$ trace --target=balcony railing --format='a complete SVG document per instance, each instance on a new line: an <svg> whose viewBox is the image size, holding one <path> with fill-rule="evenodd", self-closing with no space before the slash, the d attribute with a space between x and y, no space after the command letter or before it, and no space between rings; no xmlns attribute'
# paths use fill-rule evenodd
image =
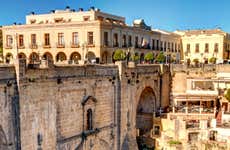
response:
<svg viewBox="0 0 230 150"><path fill-rule="evenodd" d="M87 45L87 47L95 47L95 42L88 42Z"/></svg>
<svg viewBox="0 0 230 150"><path fill-rule="evenodd" d="M56 43L56 47L59 48L65 48L65 43Z"/></svg>
<svg viewBox="0 0 230 150"><path fill-rule="evenodd" d="M11 45L5 45L5 49L12 49L14 47Z"/></svg>
<svg viewBox="0 0 230 150"><path fill-rule="evenodd" d="M43 48L51 48L51 45L46 43L44 43L43 46Z"/></svg>
<svg viewBox="0 0 230 150"><path fill-rule="evenodd" d="M72 49L73 48L79 48L80 46L80 44L78 43L72 42L70 44Z"/></svg>
<svg viewBox="0 0 230 150"><path fill-rule="evenodd" d="M25 45L24 44L22 45L18 45L18 49L25 49Z"/></svg>
<svg viewBox="0 0 230 150"><path fill-rule="evenodd" d="M104 47L109 47L109 41L104 41L103 46Z"/></svg>
<svg viewBox="0 0 230 150"><path fill-rule="evenodd" d="M38 46L35 42L34 44L30 44L30 49L37 49L38 47Z"/></svg>

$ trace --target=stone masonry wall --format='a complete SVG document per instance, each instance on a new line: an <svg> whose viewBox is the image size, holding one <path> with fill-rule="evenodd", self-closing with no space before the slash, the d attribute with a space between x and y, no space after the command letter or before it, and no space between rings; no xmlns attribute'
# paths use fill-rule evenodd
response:
<svg viewBox="0 0 230 150"><path fill-rule="evenodd" d="M40 149L49 150L87 150L92 149L96 150L137 149L136 138L136 115L137 109L142 92L147 88L152 90L154 105L153 111L156 113L159 108L166 105L169 94L166 84L162 87L160 82L167 83L169 75L165 68L158 65L139 65L133 68L126 65L124 62L116 65L107 66L99 65L69 66L55 66L48 68L44 68L28 69L23 62L18 65L15 70L14 66L0 67L0 149L9 150L19 149L26 150L36 150ZM89 117L89 111L92 111L92 117ZM92 121L92 128L88 126ZM164 89L162 94L160 88Z"/></svg>
<svg viewBox="0 0 230 150"><path fill-rule="evenodd" d="M14 92L15 86L15 71L13 66L0 66L0 150L14 150L16 147L16 143L15 139L16 139L14 124L15 118L13 111L13 103L15 91Z"/></svg>
<svg viewBox="0 0 230 150"><path fill-rule="evenodd" d="M40 147L46 150L51 150L58 149L62 150L66 149L71 150L79 147L83 147L83 149L87 149L95 147L98 149L107 148L105 147L115 149L115 138L113 137L113 133L115 134L115 105L115 83L117 71L115 67L91 66L84 67L76 66L74 67L58 67L46 69L27 70L25 76L20 78L20 98L21 116L20 114L21 122L21 144L23 150L35 150ZM83 140L82 135L83 131L87 132L86 127L86 109L90 104L86 104L83 108L82 102L85 96L93 96L96 100L95 107L93 103L89 108L93 108L93 128L99 131L88 135L87 134L87 139L84 139L84 144L80 143ZM39 140L38 135L42 137L40 141L41 145L39 145L37 141Z"/></svg>

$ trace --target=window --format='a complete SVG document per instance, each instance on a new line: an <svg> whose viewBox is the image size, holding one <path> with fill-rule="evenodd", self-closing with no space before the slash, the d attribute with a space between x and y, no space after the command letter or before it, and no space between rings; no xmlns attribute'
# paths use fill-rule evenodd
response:
<svg viewBox="0 0 230 150"><path fill-rule="evenodd" d="M219 46L218 43L215 43L214 49L214 53L215 51L217 54Z"/></svg>
<svg viewBox="0 0 230 150"><path fill-rule="evenodd" d="M24 38L22 34L20 34L19 37L19 47L23 47L24 45Z"/></svg>
<svg viewBox="0 0 230 150"><path fill-rule="evenodd" d="M154 131L155 136L156 135L160 135L160 127L159 126L155 126Z"/></svg>
<svg viewBox="0 0 230 150"><path fill-rule="evenodd" d="M58 33L58 45L64 45L64 33Z"/></svg>
<svg viewBox="0 0 230 150"><path fill-rule="evenodd" d="M174 43L171 43L172 52L174 52Z"/></svg>
<svg viewBox="0 0 230 150"><path fill-rule="evenodd" d="M126 47L127 46L126 43L126 35L123 35L122 38L122 47Z"/></svg>
<svg viewBox="0 0 230 150"><path fill-rule="evenodd" d="M135 38L135 48L139 48L138 47L139 40L137 35Z"/></svg>
<svg viewBox="0 0 230 150"><path fill-rule="evenodd" d="M93 45L94 43L94 41L93 32L88 32L88 45Z"/></svg>
<svg viewBox="0 0 230 150"><path fill-rule="evenodd" d="M50 45L50 38L49 33L46 33L44 34L45 44L43 45L48 46Z"/></svg>
<svg viewBox="0 0 230 150"><path fill-rule="evenodd" d="M132 47L132 36L130 34L128 37L128 46L131 47Z"/></svg>
<svg viewBox="0 0 230 150"><path fill-rule="evenodd" d="M31 45L36 45L36 34L31 34Z"/></svg>
<svg viewBox="0 0 230 150"><path fill-rule="evenodd" d="M113 38L113 44L116 48L117 47L119 46L118 41L118 34L116 33L114 33Z"/></svg>
<svg viewBox="0 0 230 150"><path fill-rule="evenodd" d="M160 41L160 50L163 51L163 43L164 42Z"/></svg>
<svg viewBox="0 0 230 150"><path fill-rule="evenodd" d="M88 109L87 112L87 130L92 130L93 128L93 122L92 109Z"/></svg>
<svg viewBox="0 0 230 150"><path fill-rule="evenodd" d="M166 51L167 43L168 42L164 42L164 51Z"/></svg>
<svg viewBox="0 0 230 150"><path fill-rule="evenodd" d="M175 43L175 52L177 52L178 48L177 47L177 43Z"/></svg>
<svg viewBox="0 0 230 150"><path fill-rule="evenodd" d="M84 16L83 19L85 21L89 21L90 20L90 16Z"/></svg>
<svg viewBox="0 0 230 150"><path fill-rule="evenodd" d="M209 139L213 141L216 141L217 139L217 131L210 131L210 134Z"/></svg>
<svg viewBox="0 0 230 150"><path fill-rule="evenodd" d="M72 35L72 45L78 45L79 43L78 32L73 32Z"/></svg>
<svg viewBox="0 0 230 150"><path fill-rule="evenodd" d="M198 53L199 53L199 46L198 42L195 46L195 52Z"/></svg>
<svg viewBox="0 0 230 150"><path fill-rule="evenodd" d="M104 46L108 46L108 32L104 32Z"/></svg>
<svg viewBox="0 0 230 150"><path fill-rule="evenodd" d="M144 47L144 38L142 36L141 41L141 47Z"/></svg>
<svg viewBox="0 0 230 150"><path fill-rule="evenodd" d="M207 42L205 45L205 53L208 53L209 51L209 44Z"/></svg>
<svg viewBox="0 0 230 150"><path fill-rule="evenodd" d="M170 51L171 50L170 47L171 45L169 41L168 44L168 50Z"/></svg>
<svg viewBox="0 0 230 150"><path fill-rule="evenodd" d="M156 49L155 46L155 41L156 40L152 39L152 49L155 50Z"/></svg>
<svg viewBox="0 0 230 150"><path fill-rule="evenodd" d="M6 45L7 47L11 47L13 43L13 39L11 35L6 35Z"/></svg>
<svg viewBox="0 0 230 150"><path fill-rule="evenodd" d="M159 50L159 40L155 41L157 42L156 45L157 50Z"/></svg>
<svg viewBox="0 0 230 150"><path fill-rule="evenodd" d="M190 44L187 44L187 48L185 49L187 49L187 53L190 53Z"/></svg>

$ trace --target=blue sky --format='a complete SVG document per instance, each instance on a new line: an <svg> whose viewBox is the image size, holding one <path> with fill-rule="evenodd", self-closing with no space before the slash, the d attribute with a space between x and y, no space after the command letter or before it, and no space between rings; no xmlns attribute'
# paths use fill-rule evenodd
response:
<svg viewBox="0 0 230 150"><path fill-rule="evenodd" d="M64 9L67 5L72 8L77 9L81 7L87 10L90 6L94 6L101 9L102 11L126 17L127 24L131 24L134 19L143 18L147 24L152 26L154 28L158 28L173 31L177 29L185 30L186 29L201 29L214 28L221 27L224 31L230 32L230 0L163 0L1 0L0 19L0 25L6 25L11 24L14 22L21 23L25 23L25 15L29 14L32 11L39 13L44 13L48 12L53 9Z"/></svg>

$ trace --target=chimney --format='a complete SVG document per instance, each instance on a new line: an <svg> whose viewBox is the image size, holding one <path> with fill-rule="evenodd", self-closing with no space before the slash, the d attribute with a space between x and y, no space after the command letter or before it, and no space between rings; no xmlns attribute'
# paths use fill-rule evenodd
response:
<svg viewBox="0 0 230 150"><path fill-rule="evenodd" d="M55 10L52 10L49 12L54 13L55 13Z"/></svg>
<svg viewBox="0 0 230 150"><path fill-rule="evenodd" d="M95 7L91 6L93 7L90 7L90 10L95 10Z"/></svg>
<svg viewBox="0 0 230 150"><path fill-rule="evenodd" d="M81 12L85 10L83 8L79 8L79 12Z"/></svg>

